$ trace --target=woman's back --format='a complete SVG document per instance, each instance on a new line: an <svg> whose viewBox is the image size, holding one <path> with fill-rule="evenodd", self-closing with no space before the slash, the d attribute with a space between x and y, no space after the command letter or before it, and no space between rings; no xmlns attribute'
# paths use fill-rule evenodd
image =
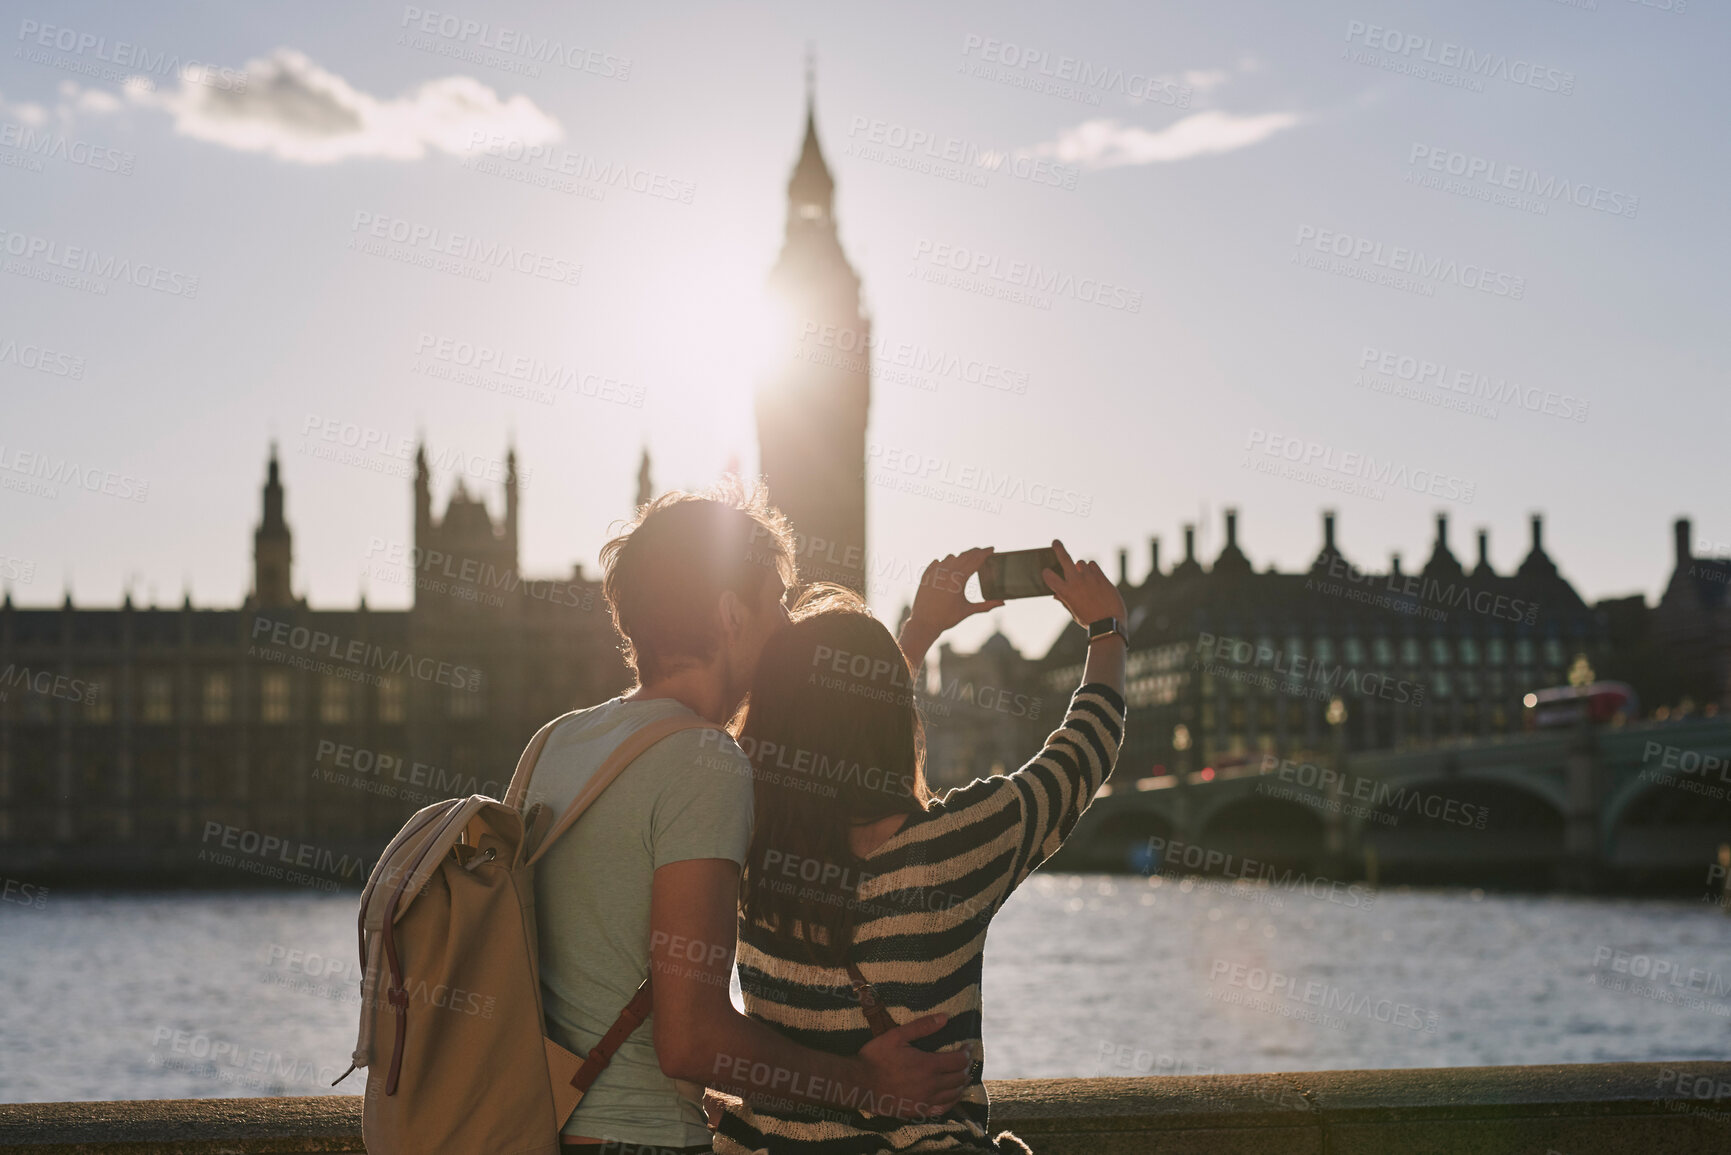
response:
<svg viewBox="0 0 1731 1155"><path fill-rule="evenodd" d="M1113 767L1123 729L1123 699L1109 686L1091 683L1077 690L1063 726L1052 734L1037 757L1015 773L977 780L934 801L855 865L844 866L772 852L751 867L787 893L833 886L837 871L853 870L853 946L848 955L898 1024L935 1011L949 1015L947 1024L921 1044L937 1050L967 1049L974 1056L973 1085L958 1105L941 1118L909 1123L888 1116L888 1106L850 1097L846 1089L831 1102L855 1102L860 1111L821 1111L811 1108L734 1105L716 1134L716 1151L905 1151L919 1146L990 1148L983 1064L980 987L985 939L990 920L1017 885L1055 851ZM801 1044L836 1054L854 1054L873 1036L845 965L812 965L799 944L742 919L738 959L746 1011Z"/></svg>

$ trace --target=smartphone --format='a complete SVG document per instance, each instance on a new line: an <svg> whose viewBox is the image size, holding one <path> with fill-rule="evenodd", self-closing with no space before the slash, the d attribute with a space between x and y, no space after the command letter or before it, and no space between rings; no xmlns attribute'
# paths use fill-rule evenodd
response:
<svg viewBox="0 0 1731 1155"><path fill-rule="evenodd" d="M1056 551L1049 548L995 553L984 562L979 571L981 598L992 601L1051 595L1041 575L1046 569L1061 573Z"/></svg>

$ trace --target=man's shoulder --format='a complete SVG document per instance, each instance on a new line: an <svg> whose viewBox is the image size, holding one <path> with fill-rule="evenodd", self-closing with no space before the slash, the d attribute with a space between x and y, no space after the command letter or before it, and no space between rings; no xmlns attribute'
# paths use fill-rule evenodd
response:
<svg viewBox="0 0 1731 1155"><path fill-rule="evenodd" d="M564 716L550 733L546 753L549 762L571 768L584 778L634 734L652 725L674 719L701 724L702 718L679 702L667 699L639 701L616 699ZM640 781L670 774L715 771L750 778L750 764L733 738L717 725L703 724L666 734L632 761L632 776Z"/></svg>
<svg viewBox="0 0 1731 1155"><path fill-rule="evenodd" d="M665 736L637 759L664 773L703 776L720 774L750 782L751 766L740 747L723 729L705 727L682 730Z"/></svg>

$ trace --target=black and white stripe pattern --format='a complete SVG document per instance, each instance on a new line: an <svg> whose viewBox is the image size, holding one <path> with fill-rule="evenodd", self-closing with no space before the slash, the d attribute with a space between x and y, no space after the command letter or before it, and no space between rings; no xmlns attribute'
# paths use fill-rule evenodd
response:
<svg viewBox="0 0 1731 1155"><path fill-rule="evenodd" d="M950 1015L945 1027L918 1044L932 1050L968 1049L974 1056L974 1084L957 1107L935 1121L911 1122L853 1111L733 1105L724 1116L714 1143L720 1155L793 1152L845 1155L916 1150L991 1150L983 1075L980 988L987 926L1009 894L1061 844L1114 766L1123 734L1124 701L1111 687L1090 683L1077 690L1065 720L1034 759L1015 773L984 778L948 792L865 859L852 957L899 1024L936 1011ZM835 1054L854 1054L873 1037L844 970L788 961L786 946L759 928L740 924L739 969L747 1013L807 1047Z"/></svg>

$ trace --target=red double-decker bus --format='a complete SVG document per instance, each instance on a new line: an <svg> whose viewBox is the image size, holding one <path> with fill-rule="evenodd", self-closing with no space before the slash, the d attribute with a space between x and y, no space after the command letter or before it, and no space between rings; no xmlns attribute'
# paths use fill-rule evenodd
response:
<svg viewBox="0 0 1731 1155"><path fill-rule="evenodd" d="M1625 683L1603 681L1581 686L1559 686L1528 693L1523 700L1525 728L1542 729L1572 726L1583 724L1600 725L1611 723L1620 715L1626 719L1638 716L1638 700L1632 687Z"/></svg>

